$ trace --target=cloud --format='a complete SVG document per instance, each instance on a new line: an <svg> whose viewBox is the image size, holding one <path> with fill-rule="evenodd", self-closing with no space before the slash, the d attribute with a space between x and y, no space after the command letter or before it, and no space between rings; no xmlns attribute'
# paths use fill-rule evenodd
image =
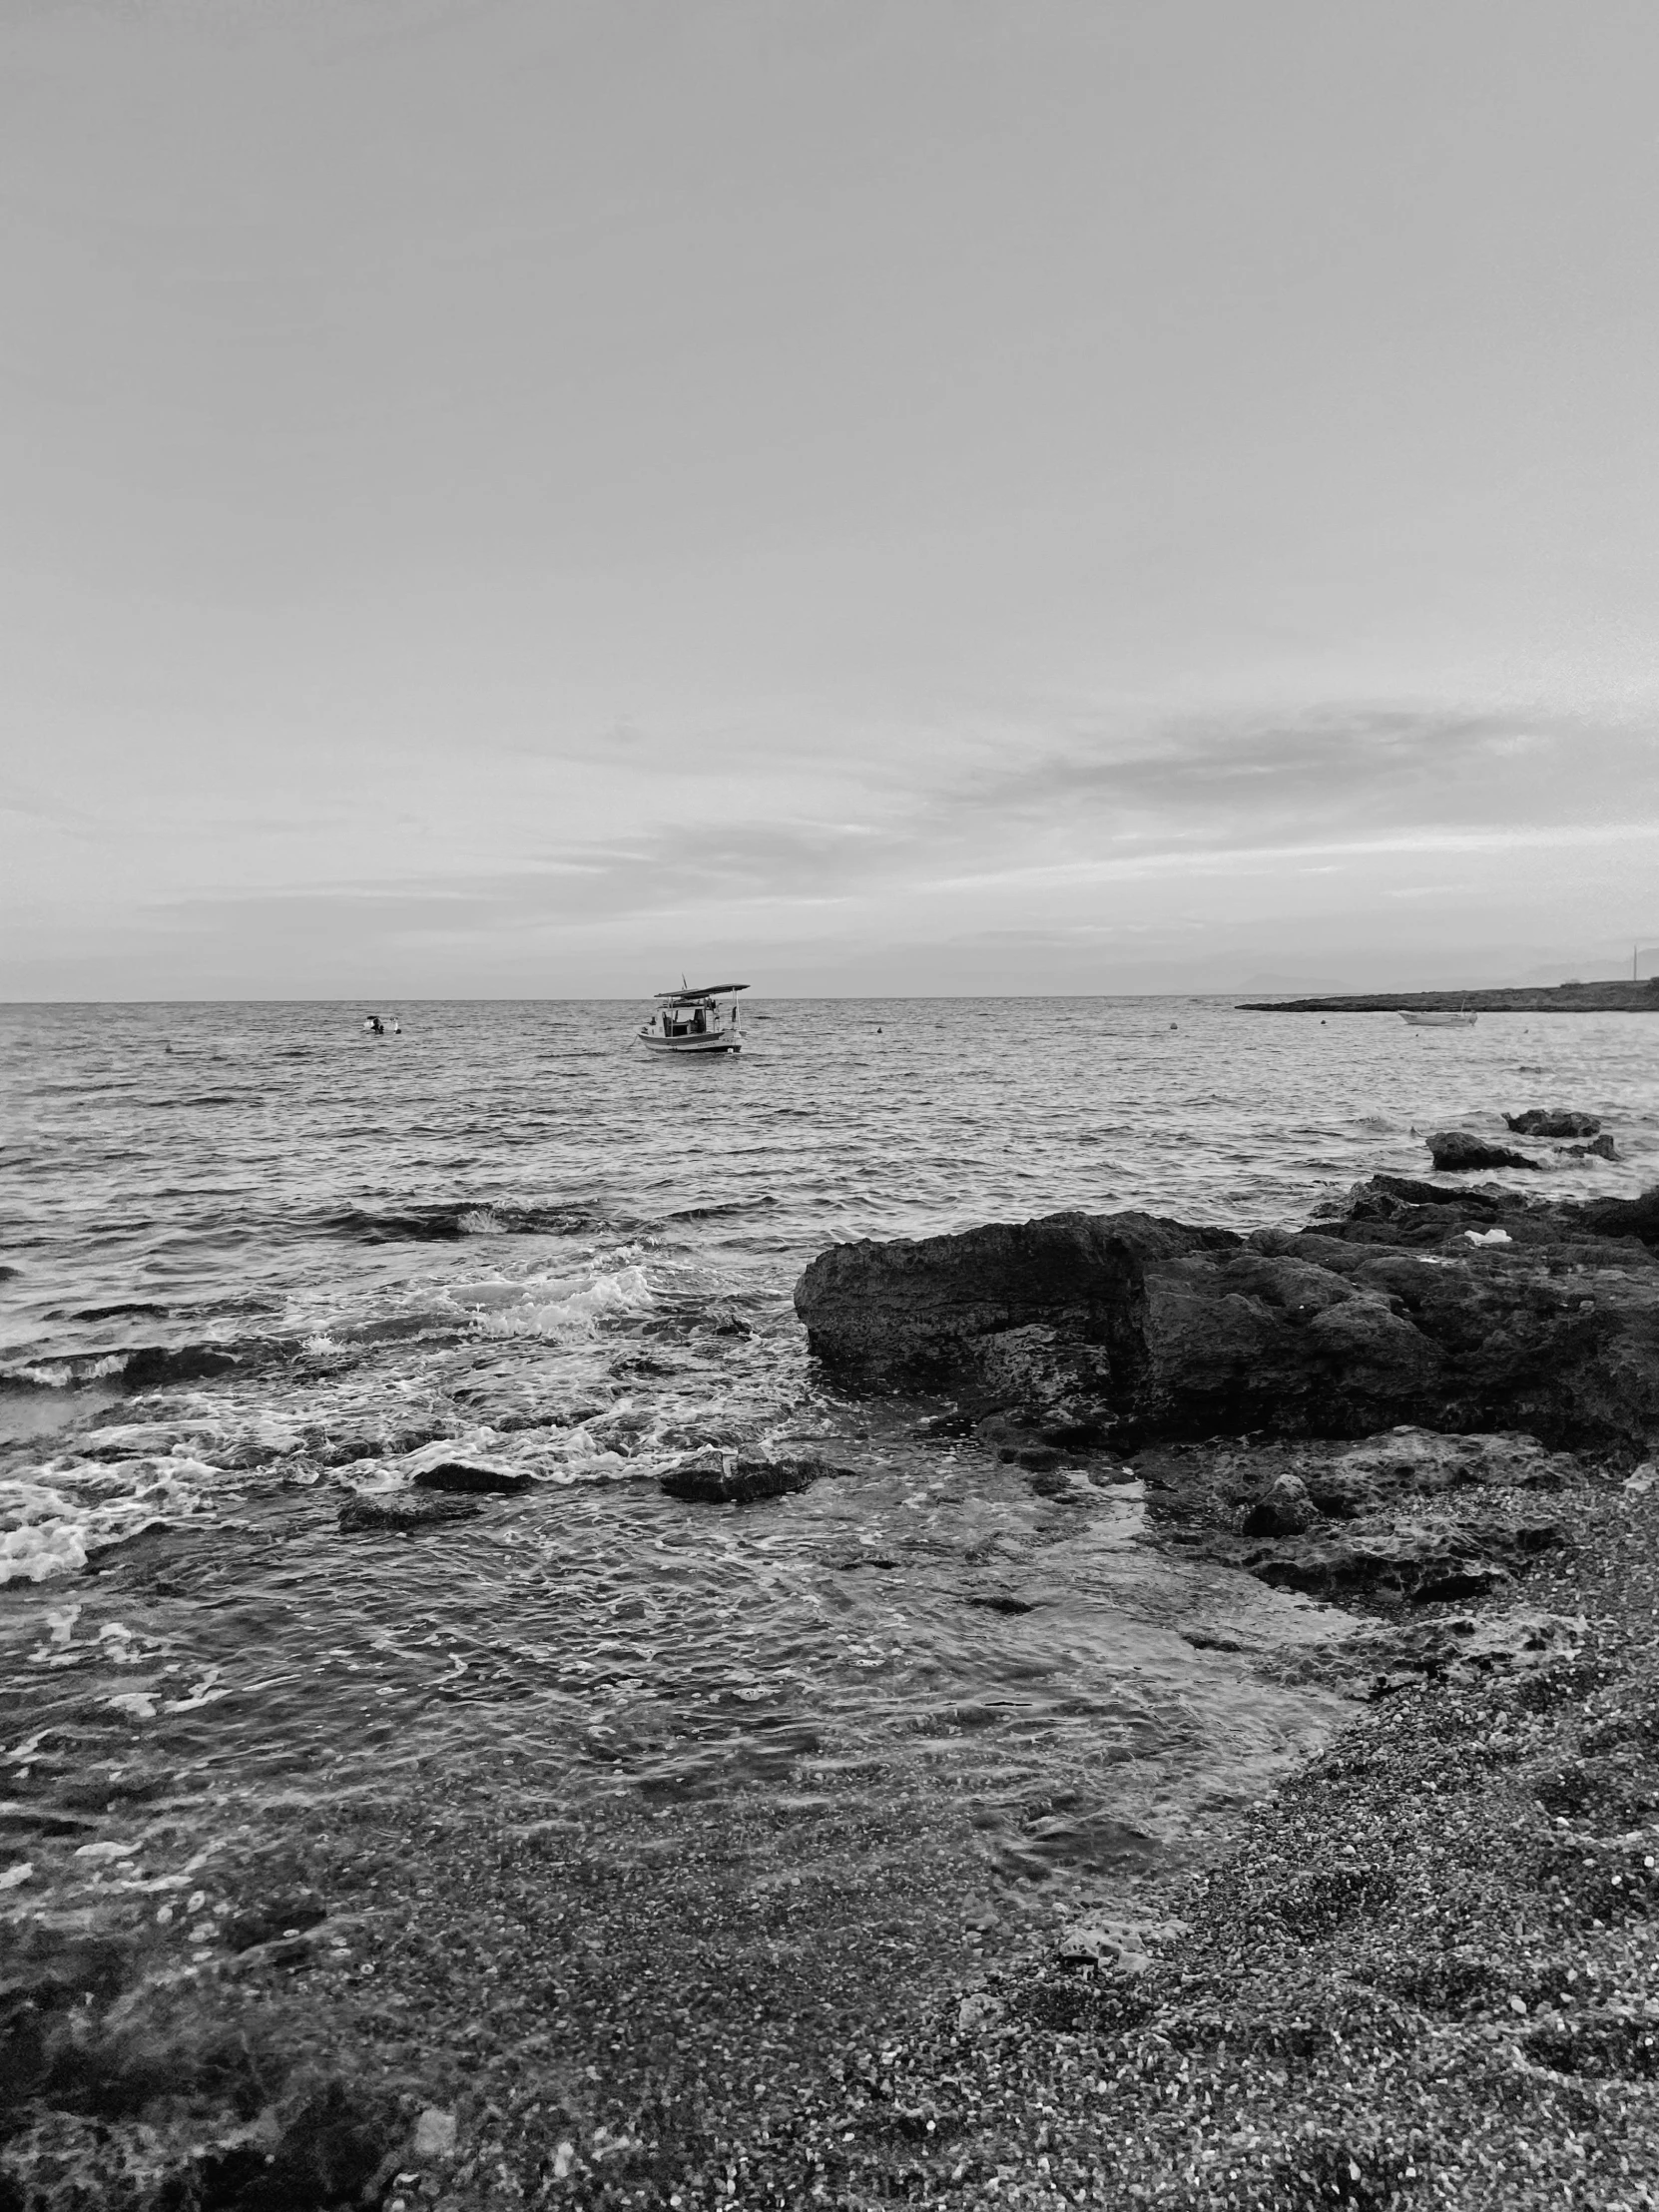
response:
<svg viewBox="0 0 1659 2212"><path fill-rule="evenodd" d="M961 786L945 803L955 812L1038 826L1067 816L1127 839L1200 837L1232 843L1253 840L1265 819L1324 832L1334 821L1453 824L1597 819L1615 798L1622 813L1636 792L1646 791L1659 813L1659 764L1649 728L1584 725L1488 711L1451 714L1384 705L1329 706L1289 718L1249 716L1171 722L1141 741L1085 736L1001 774L987 774Z"/></svg>

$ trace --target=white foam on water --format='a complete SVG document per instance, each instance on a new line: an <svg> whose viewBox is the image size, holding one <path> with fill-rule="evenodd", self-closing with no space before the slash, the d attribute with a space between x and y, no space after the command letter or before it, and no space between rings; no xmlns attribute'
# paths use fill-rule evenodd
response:
<svg viewBox="0 0 1659 2212"><path fill-rule="evenodd" d="M535 1299L536 1285L523 1286L520 1303L505 1305L474 1320L475 1333L488 1337L533 1337L554 1338L591 1335L603 1320L649 1310L654 1298L642 1267L634 1266L599 1276L584 1287L544 1301Z"/></svg>
<svg viewBox="0 0 1659 2212"><path fill-rule="evenodd" d="M459 1462L468 1466L513 1475L532 1474L537 1470L505 1455L498 1449L501 1440L495 1431L487 1427L475 1427L436 1439L410 1452L394 1458L365 1458L334 1468L334 1477L365 1495L382 1495L412 1486L417 1476L439 1466Z"/></svg>
<svg viewBox="0 0 1659 2212"><path fill-rule="evenodd" d="M0 1481L0 1585L15 1580L41 1581L85 1568L89 1554L157 1522L199 1516L211 1508L219 1471L204 1461L177 1452L164 1458L108 1464L49 1463L28 1477Z"/></svg>
<svg viewBox="0 0 1659 2212"><path fill-rule="evenodd" d="M86 1359L73 1359L26 1365L7 1371L7 1380L44 1388L67 1388L121 1375L125 1370L129 1355L122 1353Z"/></svg>

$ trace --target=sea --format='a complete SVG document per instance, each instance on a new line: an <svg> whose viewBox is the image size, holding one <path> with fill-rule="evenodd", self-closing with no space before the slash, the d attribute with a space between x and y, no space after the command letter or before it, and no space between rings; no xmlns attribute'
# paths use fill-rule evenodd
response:
<svg viewBox="0 0 1659 2212"><path fill-rule="evenodd" d="M362 1007L328 1003L14 1005L0 1010L0 1787L11 1805L76 1804L81 1814L0 1832L0 1905L15 1913L92 1910L141 1847L183 1867L311 1803L394 1792L401 1776L504 1758L543 1813L752 1795L782 1808L923 1787L978 1826L997 1898L1103 1868L1102 1836L1190 1840L1250 1803L1341 1719L1342 1696L1279 1662L1344 1630L1345 1615L1175 1556L1147 1539L1145 1496L1134 1479L1049 1494L976 1440L917 1434L922 1402L848 1399L813 1369L791 1299L803 1267L833 1242L925 1236L1064 1209L1135 1210L1237 1228L1296 1223L1373 1172L1426 1173L1423 1133L1449 1125L1502 1137L1502 1110L1565 1104L1603 1116L1618 1153L1502 1178L1548 1196L1636 1192L1659 1173L1659 1024L1620 1014L1482 1014L1472 1029L1415 1030L1394 1017L1248 1012L1216 997L752 1000L743 1056L668 1060L640 1049L627 1002L381 1004L387 1034L365 1033ZM457 1457L531 1478L455 1523L401 1535L341 1526L340 1508ZM663 1472L708 1448L819 1455L838 1470L802 1493L743 1507L685 1503L663 1492ZM135 1772L167 1786L122 1796Z"/></svg>

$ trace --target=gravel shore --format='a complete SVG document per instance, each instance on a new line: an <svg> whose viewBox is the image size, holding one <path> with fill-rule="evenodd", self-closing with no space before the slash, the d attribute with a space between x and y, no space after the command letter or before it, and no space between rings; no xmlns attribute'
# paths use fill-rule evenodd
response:
<svg viewBox="0 0 1659 2212"><path fill-rule="evenodd" d="M186 1955L149 1920L118 1959L13 1958L12 2055L56 2067L54 2096L15 2106L0 2163L0 2207L252 2212L362 2202L389 2207L1009 2205L1630 2207L1659 2203L1659 2003L1652 1972L1659 1794L1659 1491L1592 1468L1556 1499L1570 1540L1529 1569L1523 1600L1570 1623L1540 1655L1511 1664L1424 1663L1421 1627L1458 1609L1423 1605L1350 1728L1203 1868L1128 1882L1119 1940L1062 1946L1063 1903L1037 1886L991 1910L986 1859L960 1801L840 1790L761 1810L739 1798L653 1807L629 1793L585 1821L552 1818L501 1824L492 1774L414 1775L391 1797L298 1818L282 1849L216 1877L220 1917L251 1941Z"/></svg>

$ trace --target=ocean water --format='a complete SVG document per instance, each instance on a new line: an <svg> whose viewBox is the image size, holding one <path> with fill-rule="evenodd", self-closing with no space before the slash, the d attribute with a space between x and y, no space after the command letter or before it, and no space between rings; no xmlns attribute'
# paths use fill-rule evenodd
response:
<svg viewBox="0 0 1659 2212"><path fill-rule="evenodd" d="M811 1371L789 1296L802 1267L830 1241L935 1232L1062 1208L1135 1208L1238 1227L1290 1221L1372 1171L1424 1172L1421 1132L1450 1124L1501 1135L1500 1109L1563 1103L1603 1114L1621 1155L1509 1179L1556 1194L1635 1191L1659 1171L1659 1024L1630 1016L1483 1016L1472 1031L1415 1031L1393 1017L1249 1014L1215 999L755 1002L743 1058L663 1062L631 1042L639 1010L622 1003L400 1004L401 1035L367 1037L354 1007L291 1004L0 1008L0 1781L29 1802L118 1803L136 1775L168 1806L168 1851L183 1865L233 1818L250 1834L307 1797L385 1791L402 1770L507 1751L532 1775L538 1805L673 1804L746 1790L791 1803L925 1779L977 1819L1012 1877L1097 1867L1102 1819L1171 1841L1251 1796L1333 1722L1333 1698L1280 1681L1260 1657L1341 1632L1341 1617L1149 1548L1135 1484L1051 1498L974 1443L917 1442L910 1404L844 1402ZM339 1506L459 1451L532 1477L455 1525L404 1536L341 1532ZM800 1495L744 1509L677 1503L657 1479L681 1455L707 1445L820 1451L845 1471ZM90 1863L75 1838L18 1847L4 1904L32 1909L108 1893L148 1816L131 1813Z"/></svg>

